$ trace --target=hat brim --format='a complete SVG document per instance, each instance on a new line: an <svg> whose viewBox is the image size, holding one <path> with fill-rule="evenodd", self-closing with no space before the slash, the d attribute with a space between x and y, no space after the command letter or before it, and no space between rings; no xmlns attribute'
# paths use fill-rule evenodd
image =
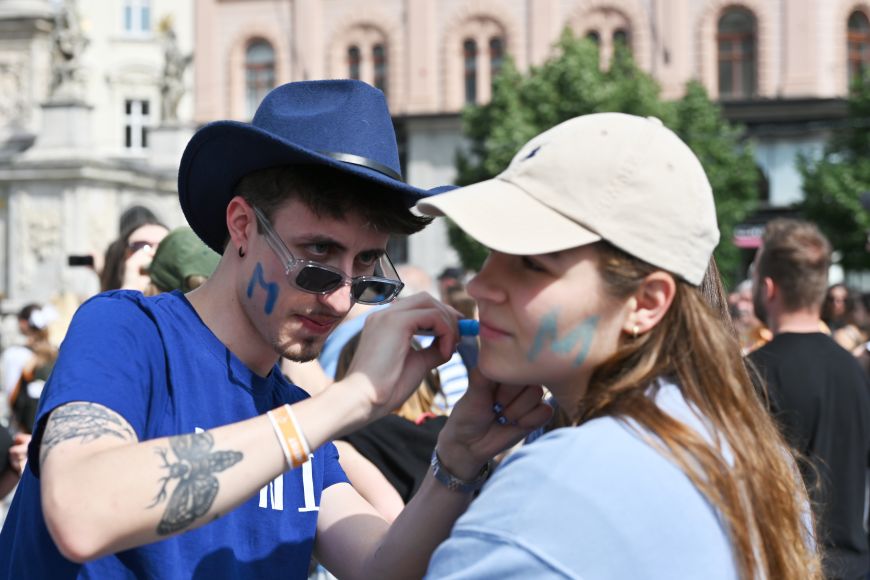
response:
<svg viewBox="0 0 870 580"><path fill-rule="evenodd" d="M300 146L246 123L231 121L217 121L204 126L195 134L186 147L180 163L178 181L180 205L190 226L209 247L221 254L228 234L226 223L226 208L239 180L246 175L255 171L284 165L305 164L316 164L330 167L400 195L409 207L431 193L426 190L414 187L369 168L338 160Z"/></svg>
<svg viewBox="0 0 870 580"><path fill-rule="evenodd" d="M446 216L473 238L492 250L515 255L534 255L559 251L599 241L601 237L545 205L516 185L498 178L493 179L421 200L415 208L422 213L431 216Z"/></svg>

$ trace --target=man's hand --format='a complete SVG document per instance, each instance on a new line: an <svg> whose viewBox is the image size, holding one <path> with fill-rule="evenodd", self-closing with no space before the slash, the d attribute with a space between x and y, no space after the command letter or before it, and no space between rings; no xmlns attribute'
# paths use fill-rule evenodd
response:
<svg viewBox="0 0 870 580"><path fill-rule="evenodd" d="M385 415L400 405L418 388L426 372L450 359L458 341L458 312L424 293L420 293L372 314L367 318L356 354L344 380L337 382L332 388L341 385L352 389L371 406L372 419ZM424 329L437 337L428 348L417 350L412 345L413 336Z"/></svg>

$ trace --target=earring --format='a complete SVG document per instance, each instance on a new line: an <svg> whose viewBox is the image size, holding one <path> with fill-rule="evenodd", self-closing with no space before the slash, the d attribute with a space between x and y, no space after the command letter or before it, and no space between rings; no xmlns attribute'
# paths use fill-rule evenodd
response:
<svg viewBox="0 0 870 580"><path fill-rule="evenodd" d="M245 253L242 247L239 247L238 250L238 255L241 259L242 258L245 256Z"/></svg>
<svg viewBox="0 0 870 580"><path fill-rule="evenodd" d="M637 339L639 332L639 327L636 323L632 328L632 335L633 339Z"/></svg>

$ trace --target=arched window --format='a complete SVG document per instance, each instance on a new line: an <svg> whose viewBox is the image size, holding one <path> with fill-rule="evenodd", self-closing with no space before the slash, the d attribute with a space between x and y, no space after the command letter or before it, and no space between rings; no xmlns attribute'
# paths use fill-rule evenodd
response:
<svg viewBox="0 0 870 580"><path fill-rule="evenodd" d="M586 33L585 38L593 42L597 46L601 47L601 38L598 32L594 30L591 30Z"/></svg>
<svg viewBox="0 0 870 580"><path fill-rule="evenodd" d="M247 117L252 118L264 96L275 86L275 54L272 45L265 40L259 39L251 42L246 50L245 59L246 105Z"/></svg>
<svg viewBox="0 0 870 580"><path fill-rule="evenodd" d="M757 57L756 50L757 28L755 16L747 10L740 8L733 8L726 11L719 20L717 30L719 93L720 98L748 98L756 95L756 85Z"/></svg>
<svg viewBox="0 0 870 580"><path fill-rule="evenodd" d="M489 44L490 72L490 76L492 80L500 73L504 59L504 40L500 37L491 37Z"/></svg>
<svg viewBox="0 0 870 580"><path fill-rule="evenodd" d="M374 80L373 85L382 91L386 94L387 92L388 66L386 51L384 44L377 44L373 46L372 53L374 72Z"/></svg>
<svg viewBox="0 0 870 580"><path fill-rule="evenodd" d="M465 104L474 104L477 100L477 44L475 40L471 39L466 39L463 44L464 72L464 80Z"/></svg>
<svg viewBox="0 0 870 580"><path fill-rule="evenodd" d="M865 13L861 11L855 11L850 16L848 20L847 43L848 41L848 79L850 84L864 72L870 63L870 21Z"/></svg>
<svg viewBox="0 0 870 580"><path fill-rule="evenodd" d="M630 49L630 38L628 30L621 28L619 28L614 30L612 37L613 42L614 46L621 46Z"/></svg>
<svg viewBox="0 0 870 580"><path fill-rule="evenodd" d="M350 79L359 80L360 78L361 55L359 47L354 45L348 48L347 54L348 60L348 76Z"/></svg>

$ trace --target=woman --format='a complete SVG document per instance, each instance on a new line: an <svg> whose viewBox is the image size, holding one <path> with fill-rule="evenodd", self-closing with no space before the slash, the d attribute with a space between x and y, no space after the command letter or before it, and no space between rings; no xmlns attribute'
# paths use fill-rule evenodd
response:
<svg viewBox="0 0 870 580"><path fill-rule="evenodd" d="M713 312L698 289L719 236L711 189L700 163L684 143L656 120L606 112L572 119L538 136L520 150L507 170L493 180L424 200L417 208L431 215L445 215L492 251L467 289L478 302L481 327L478 369L491 380L508 384L542 383L549 389L569 427L553 430L508 457L430 561L430 577L735 578L817 578L821 575L806 494L791 456L750 381L733 335ZM510 424L515 417L512 401L492 400L497 423Z"/></svg>

